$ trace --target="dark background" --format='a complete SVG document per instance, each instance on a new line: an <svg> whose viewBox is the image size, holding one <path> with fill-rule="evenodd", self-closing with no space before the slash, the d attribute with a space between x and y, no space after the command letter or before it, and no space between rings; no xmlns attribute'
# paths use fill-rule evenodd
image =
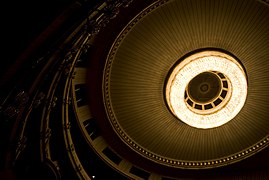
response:
<svg viewBox="0 0 269 180"><path fill-rule="evenodd" d="M36 1L26 0L21 1L12 1L4 2L1 6L1 24L2 34L1 32L2 40L2 45L1 49L2 53L1 64L1 76L6 68L10 66L27 48L30 44L32 42L52 23L55 18L61 14L65 8L69 6L76 1L72 0L40 0Z"/></svg>

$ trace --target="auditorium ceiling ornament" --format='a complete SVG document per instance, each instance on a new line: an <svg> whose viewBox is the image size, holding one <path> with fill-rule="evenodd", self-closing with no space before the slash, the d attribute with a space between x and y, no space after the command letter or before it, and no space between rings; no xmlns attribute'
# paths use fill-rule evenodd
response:
<svg viewBox="0 0 269 180"><path fill-rule="evenodd" d="M172 71L168 78L165 90L165 96L169 108L178 119L194 127L206 129L220 126L226 123L235 117L239 113L245 102L247 94L247 80L244 70L236 60L227 54L216 51L201 51L203 52L196 53L182 60L176 67L172 68Z"/></svg>

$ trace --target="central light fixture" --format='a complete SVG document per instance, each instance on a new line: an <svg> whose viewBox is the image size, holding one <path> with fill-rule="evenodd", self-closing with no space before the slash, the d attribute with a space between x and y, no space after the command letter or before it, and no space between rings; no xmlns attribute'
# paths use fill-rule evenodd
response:
<svg viewBox="0 0 269 180"><path fill-rule="evenodd" d="M222 125L233 119L240 111L244 105L247 95L247 80L245 72L242 66L235 58L228 54L220 51L210 50L206 50L191 55L187 57L174 67L169 75L165 91L166 89L165 95L168 106L172 113L180 120L193 127L205 129L217 127Z"/></svg>

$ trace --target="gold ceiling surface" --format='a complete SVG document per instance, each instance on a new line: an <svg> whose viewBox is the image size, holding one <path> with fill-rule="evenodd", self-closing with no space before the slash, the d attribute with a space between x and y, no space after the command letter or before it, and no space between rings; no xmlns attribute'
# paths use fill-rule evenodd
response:
<svg viewBox="0 0 269 180"><path fill-rule="evenodd" d="M204 168L228 164L252 155L268 145L269 141L269 110L269 75L268 71L269 63L269 6L261 1L250 0L171 0L169 1L157 1L135 17L118 36L113 45L107 58L103 79L103 94L107 115L111 125L123 142L140 155L154 161L168 166L190 168ZM177 119L169 110L166 104L164 94L165 82L171 68L185 55L193 51L205 48L218 48L230 52L238 58L245 68L248 80L248 95L244 106L236 117L220 127L208 129L197 129L186 124Z"/></svg>

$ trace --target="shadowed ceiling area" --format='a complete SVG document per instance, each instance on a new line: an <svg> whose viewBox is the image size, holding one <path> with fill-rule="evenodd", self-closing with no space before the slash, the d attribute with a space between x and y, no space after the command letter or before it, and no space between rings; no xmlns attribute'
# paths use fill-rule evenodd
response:
<svg viewBox="0 0 269 180"><path fill-rule="evenodd" d="M114 1L75 1L55 4L48 2L43 6L35 5L29 11L38 15L30 21L31 16L23 15L30 20L20 22L24 27L22 31L8 40L6 44L14 44L14 53L6 66L2 66L0 86L3 91L1 95L1 139L3 150L1 150L1 177L8 179L70 179L157 179L226 179L230 178L239 179L245 178L264 179L268 178L269 110L269 76L268 72L269 62L269 2L265 0L148 0L118 0ZM239 99L240 93L236 96L239 80L234 81L237 72L225 73L233 67L224 67L212 64L191 66L197 68L189 70L193 75L196 71L203 72L194 78L176 76L175 80L168 80L172 73L179 66L183 68L196 60L205 56L190 60L188 58L205 51L213 51L235 59L235 63L244 74L247 85L247 95L237 114L222 125L206 128L191 126L174 113L167 96L171 92L167 90L167 83L173 84L177 78L193 80L184 87L181 95L175 96L178 101L182 100L184 108L178 108L177 113L183 113L187 110L194 113L194 117L201 117L200 122L210 117L221 120L221 115L212 116L223 109L214 110L218 105L216 99L220 98L224 102L221 106L230 108L226 112L231 112L240 102L234 105L226 105L232 98ZM198 104L209 103L212 99L212 110L206 111L204 104L199 111ZM193 124L199 120L188 116ZM11 52L8 45L6 53ZM48 13L50 6L53 13ZM22 41L17 44L15 40ZM37 22L36 26L31 23Z"/></svg>

